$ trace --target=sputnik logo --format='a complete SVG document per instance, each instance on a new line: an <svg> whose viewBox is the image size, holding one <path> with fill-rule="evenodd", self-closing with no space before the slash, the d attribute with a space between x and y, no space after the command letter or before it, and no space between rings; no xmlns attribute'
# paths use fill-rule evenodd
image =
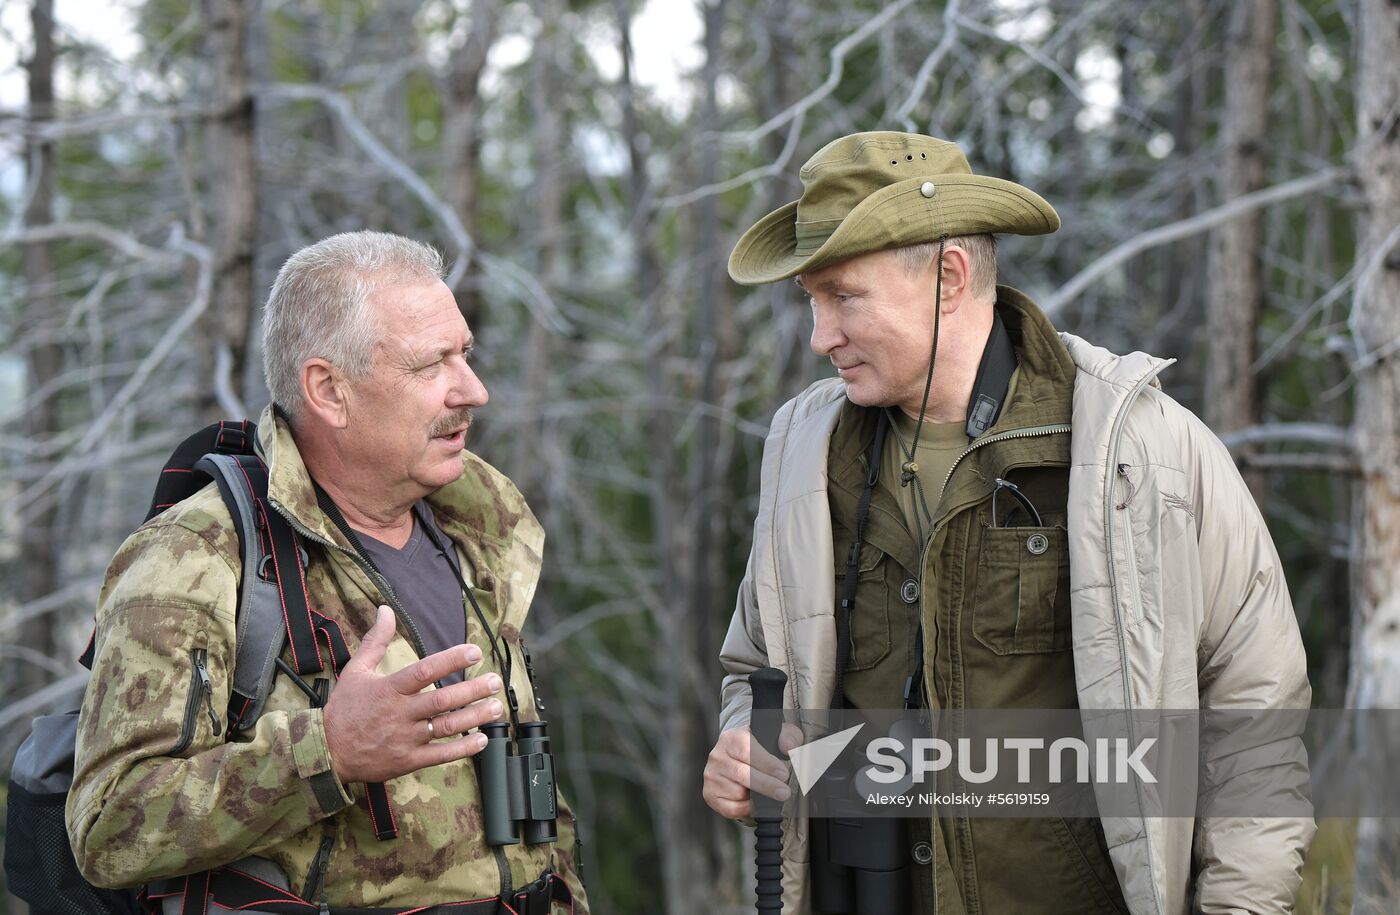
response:
<svg viewBox="0 0 1400 915"><path fill-rule="evenodd" d="M804 794L809 794L812 787L827 771L865 725L862 723L795 748L790 752L789 757L800 787Z"/></svg>

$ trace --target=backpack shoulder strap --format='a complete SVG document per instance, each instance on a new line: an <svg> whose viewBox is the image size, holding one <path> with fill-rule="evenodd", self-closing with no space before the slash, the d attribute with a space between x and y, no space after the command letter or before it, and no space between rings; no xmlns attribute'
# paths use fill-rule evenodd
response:
<svg viewBox="0 0 1400 915"><path fill-rule="evenodd" d="M195 469L209 475L215 482L237 525L241 545L242 577L237 615L237 645L230 707L232 729L245 729L258 719L271 688L284 641L289 644L297 674L316 673L324 668L317 641L305 580L306 555L299 537L286 520L267 505L267 477L265 465L255 455L208 454L195 463Z"/></svg>

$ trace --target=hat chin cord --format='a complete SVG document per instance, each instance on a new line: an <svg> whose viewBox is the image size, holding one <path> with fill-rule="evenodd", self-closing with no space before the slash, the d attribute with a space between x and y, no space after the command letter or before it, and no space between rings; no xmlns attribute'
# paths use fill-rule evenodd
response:
<svg viewBox="0 0 1400 915"><path fill-rule="evenodd" d="M934 333L925 385L912 443L907 447L896 429L896 440L905 459L901 465L901 487L908 488L912 483L911 500L911 511L914 519L916 541L921 544L924 540L923 523L926 519L931 526L932 521L921 481L918 477L917 449L930 394L938 343L941 314L941 271L947 235L942 235L939 240L939 247L936 264Z"/></svg>
<svg viewBox="0 0 1400 915"><path fill-rule="evenodd" d="M908 459L902 464L901 485L907 486L916 479L917 466L915 460L919 439L930 394L938 344L941 313L941 272L947 235L939 237L939 246L936 263L935 300L935 316L934 329L930 359L913 441L908 454Z"/></svg>

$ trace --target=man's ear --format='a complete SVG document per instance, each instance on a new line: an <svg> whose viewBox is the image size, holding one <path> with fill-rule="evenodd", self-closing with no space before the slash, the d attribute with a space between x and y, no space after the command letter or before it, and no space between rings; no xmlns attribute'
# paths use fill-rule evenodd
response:
<svg viewBox="0 0 1400 915"><path fill-rule="evenodd" d="M942 281L941 298L943 315L953 314L967 298L971 287L971 265L969 253L956 244L945 246L942 259ZM936 254L934 261L936 267L938 258Z"/></svg>
<svg viewBox="0 0 1400 915"><path fill-rule="evenodd" d="M317 417L330 428L343 429L348 425L349 395L348 386L340 372L325 359L313 358L303 364L300 377L304 405L307 413Z"/></svg>

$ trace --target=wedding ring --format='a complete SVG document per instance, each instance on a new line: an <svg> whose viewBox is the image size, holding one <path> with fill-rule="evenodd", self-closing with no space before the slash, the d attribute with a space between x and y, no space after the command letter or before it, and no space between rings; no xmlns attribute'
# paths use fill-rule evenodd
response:
<svg viewBox="0 0 1400 915"><path fill-rule="evenodd" d="M429 736L429 741L435 739L435 734L432 719L428 719L427 724Z"/></svg>

